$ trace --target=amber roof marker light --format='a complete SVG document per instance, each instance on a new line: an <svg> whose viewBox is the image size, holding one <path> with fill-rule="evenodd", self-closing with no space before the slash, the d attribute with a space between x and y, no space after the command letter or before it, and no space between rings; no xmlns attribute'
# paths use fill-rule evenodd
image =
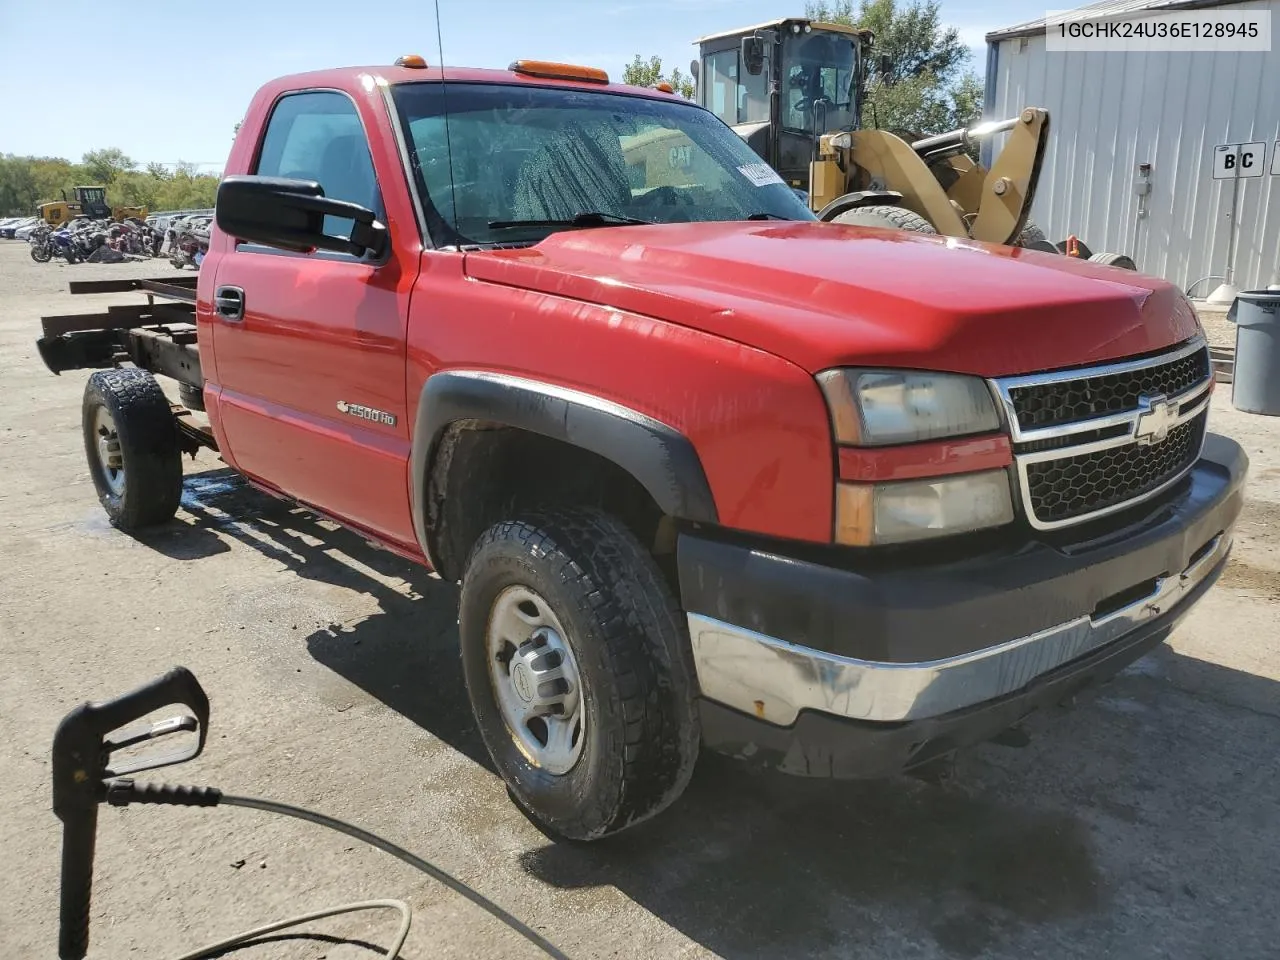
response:
<svg viewBox="0 0 1280 960"><path fill-rule="evenodd" d="M423 56L416 54L407 54L399 57L395 60L394 65L400 67L420 69L427 67L427 62Z"/></svg>
<svg viewBox="0 0 1280 960"><path fill-rule="evenodd" d="M512 72L542 78L583 81L606 84L610 83L608 75L604 70L579 65L533 60L516 60L508 67Z"/></svg>

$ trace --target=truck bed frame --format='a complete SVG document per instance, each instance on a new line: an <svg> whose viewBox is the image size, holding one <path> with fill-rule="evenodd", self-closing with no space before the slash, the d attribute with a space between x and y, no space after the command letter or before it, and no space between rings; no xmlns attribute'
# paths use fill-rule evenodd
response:
<svg viewBox="0 0 1280 960"><path fill-rule="evenodd" d="M69 290L72 295L137 291L146 293L146 303L113 305L101 313L47 316L42 318L43 336L36 342L42 360L54 375L71 369L133 367L171 378L198 393L204 384L196 333L195 312L197 275L161 279L133 279L70 281ZM190 409L180 404L171 404L185 452L194 453L202 447L217 450L216 441L209 426L193 421Z"/></svg>

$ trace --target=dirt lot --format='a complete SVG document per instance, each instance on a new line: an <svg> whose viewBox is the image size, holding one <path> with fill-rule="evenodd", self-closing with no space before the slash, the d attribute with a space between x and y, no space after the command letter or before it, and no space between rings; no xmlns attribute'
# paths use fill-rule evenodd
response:
<svg viewBox="0 0 1280 960"><path fill-rule="evenodd" d="M184 508L170 528L133 540L106 525L86 472L79 423L83 373L50 376L34 351L39 316L95 306L63 294L68 278L172 274L169 265L34 265L20 243L0 242L0 351L6 380L0 420L0 904L0 958L54 956L59 828L50 810L49 749L55 722L78 701L117 694L179 663L194 669L214 703L207 754L166 778L294 802L357 821L427 856L533 924L574 957L1068 958L1275 958L1280 937L1280 452L1280 422L1233 412L1225 389L1215 398L1215 428L1242 440L1253 460L1250 497L1229 571L1170 643L1074 709L1035 720L1028 748L982 747L964 756L951 783L834 784L746 774L731 763L707 757L684 799L658 822L590 848L550 844L512 809L469 721L456 653L455 589L348 535L243 488L207 453L189 464ZM101 812L92 957L171 957L240 929L352 899L403 896L417 916L405 957L535 957L538 953L461 899L389 858L307 825L236 809L182 810L145 807ZM344 939L386 944L394 923L388 915L317 923L317 937L257 947L237 956L340 960L376 954Z"/></svg>

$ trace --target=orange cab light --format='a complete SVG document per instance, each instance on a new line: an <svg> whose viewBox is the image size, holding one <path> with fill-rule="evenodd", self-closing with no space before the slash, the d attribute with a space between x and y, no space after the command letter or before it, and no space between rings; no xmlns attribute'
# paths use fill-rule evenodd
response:
<svg viewBox="0 0 1280 960"><path fill-rule="evenodd" d="M519 60L512 63L509 68L512 72L544 78L585 81L608 84L610 79L604 70L583 66L553 62L529 60Z"/></svg>
<svg viewBox="0 0 1280 960"><path fill-rule="evenodd" d="M425 58L420 55L414 54L407 54L399 57L395 62L395 66L411 68L427 68L427 63Z"/></svg>
<svg viewBox="0 0 1280 960"><path fill-rule="evenodd" d="M669 83L665 81L655 84L655 89L661 92L671 94L675 93L673 86Z"/></svg>

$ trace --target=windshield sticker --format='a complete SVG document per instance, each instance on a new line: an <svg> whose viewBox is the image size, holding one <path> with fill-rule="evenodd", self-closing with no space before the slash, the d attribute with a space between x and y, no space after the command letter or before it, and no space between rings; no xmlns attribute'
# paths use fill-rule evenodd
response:
<svg viewBox="0 0 1280 960"><path fill-rule="evenodd" d="M762 162L739 166L738 171L752 183L758 187L785 183L780 177L768 164Z"/></svg>

